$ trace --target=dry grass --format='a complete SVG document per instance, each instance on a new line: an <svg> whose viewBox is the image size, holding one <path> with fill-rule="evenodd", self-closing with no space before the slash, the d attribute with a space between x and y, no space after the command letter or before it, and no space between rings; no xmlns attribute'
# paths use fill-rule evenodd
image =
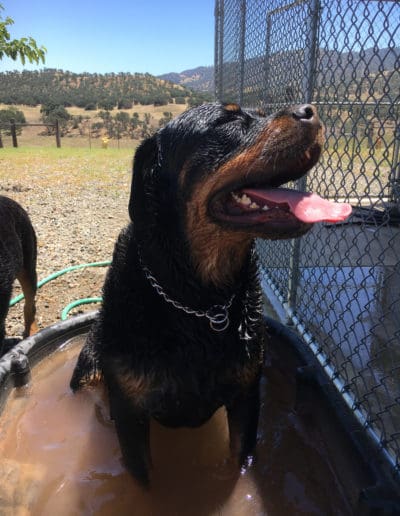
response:
<svg viewBox="0 0 400 516"><path fill-rule="evenodd" d="M126 175L131 170L134 147L131 141L131 149L96 149L63 147L59 149L55 147L33 147L5 148L0 150L0 184L11 183L16 191L28 184L34 187L48 187L62 183L65 188L97 183L103 187L116 188L115 176L121 174Z"/></svg>

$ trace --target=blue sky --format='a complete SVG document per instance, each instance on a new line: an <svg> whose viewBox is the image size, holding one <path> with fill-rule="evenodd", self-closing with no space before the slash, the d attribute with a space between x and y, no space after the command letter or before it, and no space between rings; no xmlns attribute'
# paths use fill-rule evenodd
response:
<svg viewBox="0 0 400 516"><path fill-rule="evenodd" d="M0 0L4 8L1 18L10 17L16 22L9 29L12 39L27 36L33 37L39 45L47 47L46 62L38 66L27 63L24 67L17 61L4 58L0 63L0 71L30 69L55 68L77 72L103 73L110 72L146 72L157 75L169 72L178 72L199 66L213 65L214 56L214 0L193 1L189 0L110 0Z"/></svg>

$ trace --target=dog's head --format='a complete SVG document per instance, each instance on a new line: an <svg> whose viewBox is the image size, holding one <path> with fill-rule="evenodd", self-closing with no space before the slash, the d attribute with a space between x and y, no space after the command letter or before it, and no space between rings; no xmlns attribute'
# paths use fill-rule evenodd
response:
<svg viewBox="0 0 400 516"><path fill-rule="evenodd" d="M310 229L313 223L322 220L341 220L349 214L350 207L328 202L313 194L306 194L279 187L289 181L301 178L315 165L320 155L322 140L322 128L315 108L310 105L291 107L267 117L260 112L244 111L237 104L204 104L185 112L140 146L135 156L133 182L129 209L131 218L144 230L169 236L173 240L184 241L190 250L191 258L204 280L215 281L214 272L221 278L221 268L229 269L227 261L240 262L255 237L278 239L300 236Z"/></svg>

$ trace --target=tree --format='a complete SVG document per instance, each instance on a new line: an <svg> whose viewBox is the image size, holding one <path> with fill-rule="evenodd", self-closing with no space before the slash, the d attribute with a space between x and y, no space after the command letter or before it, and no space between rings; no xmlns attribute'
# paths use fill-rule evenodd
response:
<svg viewBox="0 0 400 516"><path fill-rule="evenodd" d="M186 104L186 98L182 96L177 96L179 97L175 97L175 104L179 104L182 105Z"/></svg>
<svg viewBox="0 0 400 516"><path fill-rule="evenodd" d="M133 105L133 101L128 98L124 97L118 101L117 107L119 110L124 109L131 109Z"/></svg>
<svg viewBox="0 0 400 516"><path fill-rule="evenodd" d="M97 106L95 102L91 102L87 103L84 107L84 109L88 111L92 110L96 110L97 108Z"/></svg>
<svg viewBox="0 0 400 516"><path fill-rule="evenodd" d="M6 109L0 110L0 125L6 126L10 124L11 120L13 120L18 124L22 124L27 123L23 112L14 108L8 108ZM18 127L17 134L21 134L21 129L22 128ZM6 130L7 135L11 134L10 130Z"/></svg>
<svg viewBox="0 0 400 516"><path fill-rule="evenodd" d="M53 126L57 120L61 129L61 134L63 135L68 122L71 118L71 115L67 111L63 105L58 105L50 103L42 106L40 111L42 115L41 117L44 124L49 124L49 126ZM48 127L48 133L53 134L55 129Z"/></svg>
<svg viewBox="0 0 400 516"><path fill-rule="evenodd" d="M6 108L8 109L4 109L0 110L0 123L5 124L9 123L11 119L13 119L18 123L26 123L26 120L23 112L14 108Z"/></svg>
<svg viewBox="0 0 400 516"><path fill-rule="evenodd" d="M171 112L165 112L164 111L163 116L159 121L159 127L163 127L165 125L170 121L172 120L173 116Z"/></svg>
<svg viewBox="0 0 400 516"><path fill-rule="evenodd" d="M116 104L116 101L111 97L106 98L105 96L98 101L98 107L103 110L109 111L113 110Z"/></svg>
<svg viewBox="0 0 400 516"><path fill-rule="evenodd" d="M8 31L7 27L14 24L14 20L7 16L4 21L0 13L0 60L4 57L9 57L15 61L19 58L24 65L27 59L30 63L36 62L38 65L41 60L44 64L45 58L46 48L42 46L38 47L37 42L31 37L24 37L20 39L11 39L10 33ZM4 8L1 3L0 5L0 12L5 9Z"/></svg>

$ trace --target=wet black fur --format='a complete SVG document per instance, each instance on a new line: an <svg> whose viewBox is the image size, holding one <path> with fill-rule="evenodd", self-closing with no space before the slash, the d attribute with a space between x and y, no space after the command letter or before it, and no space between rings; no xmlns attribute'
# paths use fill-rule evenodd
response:
<svg viewBox="0 0 400 516"><path fill-rule="evenodd" d="M35 233L27 213L16 201L4 196L0 196L0 356L2 352L5 333L5 322L12 293L12 286L19 273L24 269L32 284L32 290L36 291L36 264L37 246Z"/></svg>
<svg viewBox="0 0 400 516"><path fill-rule="evenodd" d="M233 450L238 454L239 463L243 465L255 447L259 405L259 378L263 352L263 327L261 313L261 299L255 252L251 248L243 266L227 285L218 286L203 283L194 269L188 246L191 236L185 233L184 220L188 201L195 185L253 142L261 128L257 117L249 114L227 112L221 104L210 104L186 112L141 145L135 155L129 212L132 221L119 236L104 287L103 306L81 353L71 381L72 390L76 390L97 374L102 376L109 392L111 413L115 421L125 463L133 475L144 484L148 484L151 461L149 447L149 417L171 427L201 425L222 405L226 406ZM218 333L211 329L207 319L188 314L166 302L150 284L143 271L143 265L149 268L169 297L192 309L205 310L215 304L225 304L235 295L229 312L230 324L226 330ZM147 378L152 386L136 397L128 397L118 382L122 372L139 379ZM186 167L183 187L179 186L180 173Z"/></svg>

